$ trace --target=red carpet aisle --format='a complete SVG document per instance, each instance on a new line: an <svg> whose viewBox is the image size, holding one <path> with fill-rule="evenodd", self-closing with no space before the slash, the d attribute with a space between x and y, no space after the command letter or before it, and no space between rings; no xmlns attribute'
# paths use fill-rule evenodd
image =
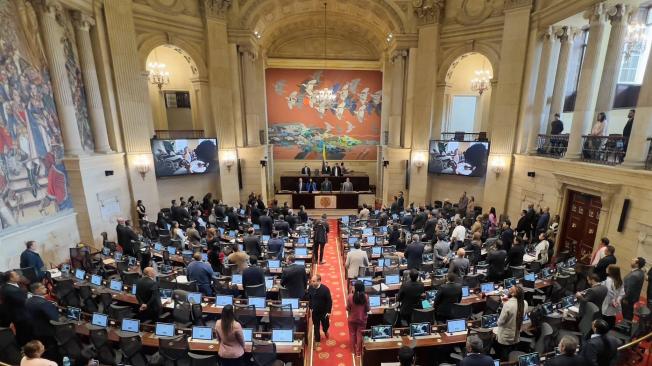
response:
<svg viewBox="0 0 652 366"><path fill-rule="evenodd" d="M328 243L326 246L324 257L326 264L317 266L317 271L322 277L322 282L330 289L333 301L333 309L331 314L329 334L330 334L330 339L325 338L322 333L320 346L315 348L310 356L312 365L319 366L350 366L354 364L352 352L349 346L349 338L346 307L345 289L343 267L337 241L338 233L336 220L329 220L330 230ZM314 344L314 337L311 335L312 344Z"/></svg>

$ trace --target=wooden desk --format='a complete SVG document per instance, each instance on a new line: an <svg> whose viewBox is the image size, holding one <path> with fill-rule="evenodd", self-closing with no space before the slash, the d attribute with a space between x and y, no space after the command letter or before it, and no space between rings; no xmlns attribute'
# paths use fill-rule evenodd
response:
<svg viewBox="0 0 652 366"><path fill-rule="evenodd" d="M397 350L403 345L409 346L414 348L417 361L417 364L431 364L432 357L435 347L441 347L465 344L467 336L463 335L450 336L445 333L440 333L441 338L414 339L408 336L403 336L399 339L381 340L374 341L365 339L363 343L363 353L362 357L363 365L379 365L384 361L397 360Z"/></svg>
<svg viewBox="0 0 652 366"><path fill-rule="evenodd" d="M332 189L335 191L340 191L342 183L348 178L353 185L353 189L356 191L367 191L370 189L369 178L368 174L354 172L341 177L325 176L310 176L289 172L281 174L280 181L280 190L297 191L298 187L299 178L303 179L304 184L308 182L311 177L317 184L318 189L326 177L332 182Z"/></svg>
<svg viewBox="0 0 652 366"><path fill-rule="evenodd" d="M292 207L295 209L299 209L302 205L307 209L315 209L315 200L318 200L320 196L336 196L336 209L357 209L359 200L358 194L357 192L343 193L338 192L305 193L292 193Z"/></svg>

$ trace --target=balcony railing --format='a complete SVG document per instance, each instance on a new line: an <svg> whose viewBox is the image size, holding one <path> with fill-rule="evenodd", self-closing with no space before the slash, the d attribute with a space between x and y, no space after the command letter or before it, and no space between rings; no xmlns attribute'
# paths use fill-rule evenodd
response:
<svg viewBox="0 0 652 366"><path fill-rule="evenodd" d="M162 139L169 139L190 138L204 138L204 130L155 130L155 134L157 138Z"/></svg>
<svg viewBox="0 0 652 366"><path fill-rule="evenodd" d="M582 160L588 162L606 165L616 165L620 164L624 161L627 139L621 135L601 136L592 136L586 135L582 137Z"/></svg>
<svg viewBox="0 0 652 366"><path fill-rule="evenodd" d="M469 133L458 131L454 132L442 132L441 135L442 140L463 141L488 141L486 132Z"/></svg>
<svg viewBox="0 0 652 366"><path fill-rule="evenodd" d="M649 142L649 148L646 161L646 169L648 170L652 170L652 137L650 137L647 139Z"/></svg>
<svg viewBox="0 0 652 366"><path fill-rule="evenodd" d="M564 157L567 149L569 136L568 134L560 135L549 135L539 134L537 142L537 155L546 156L554 158L560 158Z"/></svg>

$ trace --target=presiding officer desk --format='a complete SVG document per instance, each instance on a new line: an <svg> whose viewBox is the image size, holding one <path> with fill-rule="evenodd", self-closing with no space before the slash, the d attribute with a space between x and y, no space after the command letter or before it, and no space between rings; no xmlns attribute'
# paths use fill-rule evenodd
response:
<svg viewBox="0 0 652 366"><path fill-rule="evenodd" d="M319 189L322 182L326 179L327 177L332 184L332 191L341 191L341 185L348 177L353 186L354 191L366 191L370 190L369 177L366 173L352 172L338 177L327 175L311 175L311 176L299 174L295 172L285 172L281 174L280 181L280 190L287 191L298 191L298 186L299 178L302 178L304 184L308 182L309 178L312 178L317 184L317 188Z"/></svg>

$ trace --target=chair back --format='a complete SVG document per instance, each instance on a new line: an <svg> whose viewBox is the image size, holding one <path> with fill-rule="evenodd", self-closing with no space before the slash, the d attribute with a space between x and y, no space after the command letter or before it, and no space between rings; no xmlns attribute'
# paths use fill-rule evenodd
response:
<svg viewBox="0 0 652 366"><path fill-rule="evenodd" d="M19 364L22 357L20 348L19 348L15 338L14 334L10 328L0 328L0 362L7 363L5 364L15 365Z"/></svg>
<svg viewBox="0 0 652 366"><path fill-rule="evenodd" d="M58 347L59 353L67 355L75 360L81 360L83 356L83 350L82 345L77 336L74 323L68 322L64 322L50 321L54 328L55 332L55 338Z"/></svg>
<svg viewBox="0 0 652 366"><path fill-rule="evenodd" d="M288 289L280 285L279 286L279 295L281 300L287 298L291 298L290 294Z"/></svg>
<svg viewBox="0 0 652 366"><path fill-rule="evenodd" d="M274 364L277 360L277 356L276 347L274 343L270 342L264 342L253 340L252 347L252 356L256 364L260 366L270 366Z"/></svg>
<svg viewBox="0 0 652 366"><path fill-rule="evenodd" d="M173 310L173 318L175 322L187 324L185 323L192 323L192 308L190 304L185 302L175 302Z"/></svg>
<svg viewBox="0 0 652 366"><path fill-rule="evenodd" d="M468 304L453 303L451 306L450 314L452 319L468 319L471 317L472 313L472 305Z"/></svg>
<svg viewBox="0 0 652 366"><path fill-rule="evenodd" d="M112 295L111 293L107 292L100 292L97 298L98 300L98 305L101 305L101 310L103 313L108 315L110 306L111 305L113 300Z"/></svg>
<svg viewBox="0 0 652 366"><path fill-rule="evenodd" d="M391 308L389 307L384 309L383 314L383 323L387 325L395 326L398 321L399 317L399 313L396 308Z"/></svg>
<svg viewBox="0 0 652 366"><path fill-rule="evenodd" d="M108 338L108 331L104 328L97 329L89 329L89 337L92 344L95 350L95 356L101 364L112 365L116 364L116 354Z"/></svg>
<svg viewBox="0 0 652 366"><path fill-rule="evenodd" d="M511 274L512 277L519 279L524 277L525 275L525 266L510 266Z"/></svg>
<svg viewBox="0 0 652 366"><path fill-rule="evenodd" d="M252 297L266 297L266 288L264 283L262 283L262 284L250 286L246 286L245 289L245 294L247 298Z"/></svg>
<svg viewBox="0 0 652 366"><path fill-rule="evenodd" d="M540 334L534 345L534 351L540 353L538 354L543 354L552 351L549 346L554 331L548 323L544 322L541 325L541 329Z"/></svg>
<svg viewBox="0 0 652 366"><path fill-rule="evenodd" d="M258 325L258 318L256 315L255 305L240 305L236 304L234 307L234 314L237 321L241 324L243 328L248 328L257 329Z"/></svg>
<svg viewBox="0 0 652 366"><path fill-rule="evenodd" d="M411 316L411 322L413 323L417 323L426 322L431 323L431 324L435 322L435 311L434 307L429 309L414 309Z"/></svg>
<svg viewBox="0 0 652 366"><path fill-rule="evenodd" d="M198 287L196 281L188 281L190 282L180 283L178 281L176 285L177 289L183 290L189 292L198 292Z"/></svg>
<svg viewBox="0 0 652 366"><path fill-rule="evenodd" d="M55 295L62 305L65 306L80 307L80 300L72 279L56 279L54 288L55 290Z"/></svg>
<svg viewBox="0 0 652 366"><path fill-rule="evenodd" d="M218 359L217 355L210 355L198 354L190 352L189 351L188 356L191 362L191 366L212 366L219 365Z"/></svg>
<svg viewBox="0 0 652 366"><path fill-rule="evenodd" d="M121 350L123 357L123 363L128 364L134 366L144 366L148 365L147 359L142 352L142 341L139 335L135 335L123 336L122 333L119 337L119 349Z"/></svg>
<svg viewBox="0 0 652 366"><path fill-rule="evenodd" d="M463 286L468 286L470 290L471 289L479 288L480 286L480 275L476 275L470 274L463 277Z"/></svg>
<svg viewBox="0 0 652 366"><path fill-rule="evenodd" d="M286 305L270 304L269 319L271 329L295 329L295 324L293 315L291 305L287 304Z"/></svg>
<svg viewBox="0 0 652 366"><path fill-rule="evenodd" d="M130 272L126 271L124 272L120 272L121 275L120 275L124 285L131 286L136 283L136 281L140 278L140 274L137 272Z"/></svg>
<svg viewBox="0 0 652 366"><path fill-rule="evenodd" d="M131 307L127 305L122 305L112 304L109 306L109 310L108 314L110 318L120 322L125 318L129 318L132 316L132 312Z"/></svg>
<svg viewBox="0 0 652 366"><path fill-rule="evenodd" d="M165 338L159 338L159 354L164 360L169 361L175 364L182 360L189 359L188 354L189 348L186 335L180 335L180 336Z"/></svg>
<svg viewBox="0 0 652 366"><path fill-rule="evenodd" d="M205 323L203 315L202 305L200 304L192 304L191 307L193 323L195 325L201 326L205 325Z"/></svg>
<svg viewBox="0 0 652 366"><path fill-rule="evenodd" d="M586 302L583 307L583 311L580 311L581 317L578 326L580 332L582 333L583 339L586 339L589 335L592 329L592 324L594 320L598 319L601 315L600 310L594 303L590 302Z"/></svg>

